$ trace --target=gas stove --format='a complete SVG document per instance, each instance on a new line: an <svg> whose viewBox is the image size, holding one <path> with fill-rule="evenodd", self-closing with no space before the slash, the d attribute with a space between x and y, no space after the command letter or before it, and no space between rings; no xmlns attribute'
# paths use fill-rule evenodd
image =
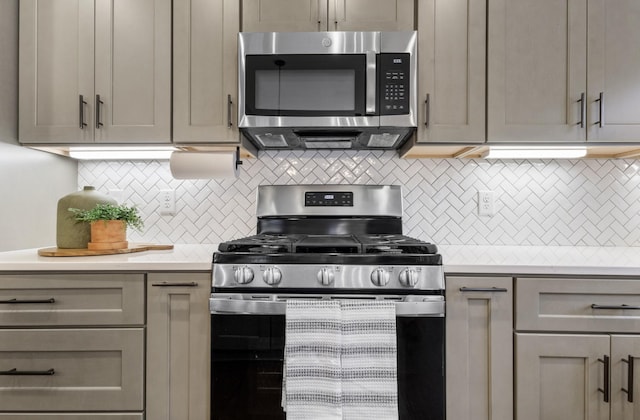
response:
<svg viewBox="0 0 640 420"><path fill-rule="evenodd" d="M292 291L338 289L342 292L367 293L400 291L443 294L444 280L441 257L437 252L437 246L402 234L402 194L399 186L357 185L285 185L259 187L257 205L258 231L256 235L221 243L213 259L213 288L218 291L275 289Z"/></svg>

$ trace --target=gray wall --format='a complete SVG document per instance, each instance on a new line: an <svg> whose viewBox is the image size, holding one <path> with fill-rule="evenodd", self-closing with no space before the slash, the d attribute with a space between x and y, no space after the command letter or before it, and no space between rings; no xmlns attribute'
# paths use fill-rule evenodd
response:
<svg viewBox="0 0 640 420"><path fill-rule="evenodd" d="M0 204L0 251L55 245L55 231L57 200L62 196L77 189L77 163L70 159L18 146L18 8L19 0L0 0Z"/></svg>

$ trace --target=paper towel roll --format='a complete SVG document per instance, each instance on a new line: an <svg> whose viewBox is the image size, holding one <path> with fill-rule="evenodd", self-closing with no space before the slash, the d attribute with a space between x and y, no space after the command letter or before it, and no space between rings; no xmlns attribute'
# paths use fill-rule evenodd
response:
<svg viewBox="0 0 640 420"><path fill-rule="evenodd" d="M175 179L208 179L231 178L238 178L238 173L236 165L237 156L235 152L172 152L170 159L170 168L172 175Z"/></svg>

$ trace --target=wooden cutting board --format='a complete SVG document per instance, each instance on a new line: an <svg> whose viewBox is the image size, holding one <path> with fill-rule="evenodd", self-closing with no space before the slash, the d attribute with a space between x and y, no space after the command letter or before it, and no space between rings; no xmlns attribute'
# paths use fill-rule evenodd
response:
<svg viewBox="0 0 640 420"><path fill-rule="evenodd" d="M118 249L100 250L78 249L64 249L55 247L39 249L37 255L51 257L64 257L89 256L123 254L153 250L171 250L175 246L171 245L137 244L130 244L128 248Z"/></svg>

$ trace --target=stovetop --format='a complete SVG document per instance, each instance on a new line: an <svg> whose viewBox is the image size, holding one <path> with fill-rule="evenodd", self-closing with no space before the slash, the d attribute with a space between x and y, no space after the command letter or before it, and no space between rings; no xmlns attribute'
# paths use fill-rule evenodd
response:
<svg viewBox="0 0 640 420"><path fill-rule="evenodd" d="M411 254L426 255L437 254L437 248L434 244L418 240L407 236L395 234L330 235L278 234L260 234L219 244L219 252L231 252L268 255L289 253L300 254L349 254L388 255Z"/></svg>

